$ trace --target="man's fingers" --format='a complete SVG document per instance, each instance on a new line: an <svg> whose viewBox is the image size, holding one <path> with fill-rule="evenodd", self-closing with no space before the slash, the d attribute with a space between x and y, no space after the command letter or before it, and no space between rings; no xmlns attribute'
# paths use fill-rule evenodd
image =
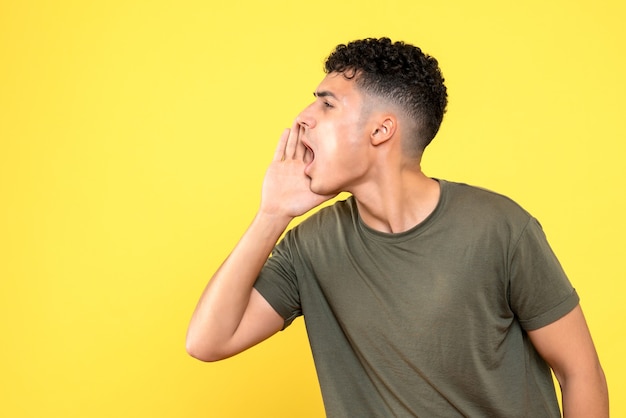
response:
<svg viewBox="0 0 626 418"><path fill-rule="evenodd" d="M290 159L295 157L298 144L299 130L300 126L295 120L290 130L285 149L284 158L286 159Z"/></svg>
<svg viewBox="0 0 626 418"><path fill-rule="evenodd" d="M284 130L277 145L273 159L273 161L282 161L286 159L293 159L302 160L306 157L307 150L306 146L303 144L301 139L304 133L304 127L300 125L294 120L292 127Z"/></svg>
<svg viewBox="0 0 626 418"><path fill-rule="evenodd" d="M299 124L298 129L297 144L295 152L295 158L298 160L303 160L305 155L305 151L308 149L303 145L302 139L304 132L304 127L300 125Z"/></svg>
<svg viewBox="0 0 626 418"><path fill-rule="evenodd" d="M285 149L288 139L290 133L290 129L286 128L283 132L280 138L278 145L277 145L273 159L273 161L281 161L284 159L285 153Z"/></svg>

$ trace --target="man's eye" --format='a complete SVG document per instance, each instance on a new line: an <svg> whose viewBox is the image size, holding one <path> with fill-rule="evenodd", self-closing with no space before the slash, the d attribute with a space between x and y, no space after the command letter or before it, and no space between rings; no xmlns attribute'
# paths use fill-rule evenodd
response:
<svg viewBox="0 0 626 418"><path fill-rule="evenodd" d="M328 108L333 108L333 105L328 102L324 101L326 102L323 102L325 107Z"/></svg>

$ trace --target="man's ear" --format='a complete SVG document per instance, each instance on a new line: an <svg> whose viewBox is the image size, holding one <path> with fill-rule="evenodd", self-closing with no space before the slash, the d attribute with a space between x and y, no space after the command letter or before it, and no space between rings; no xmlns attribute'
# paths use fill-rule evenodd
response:
<svg viewBox="0 0 626 418"><path fill-rule="evenodd" d="M385 115L376 125L373 130L371 134L371 141L374 146L378 146L392 138L397 128L397 119L392 115Z"/></svg>

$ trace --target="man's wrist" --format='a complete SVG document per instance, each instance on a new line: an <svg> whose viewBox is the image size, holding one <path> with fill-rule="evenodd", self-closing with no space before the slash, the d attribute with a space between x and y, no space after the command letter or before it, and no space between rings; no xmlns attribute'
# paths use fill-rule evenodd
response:
<svg viewBox="0 0 626 418"><path fill-rule="evenodd" d="M276 235L280 236L285 230L293 219L293 217L286 215L278 214L259 210L256 215L253 221L253 225L255 225L266 231L269 235Z"/></svg>

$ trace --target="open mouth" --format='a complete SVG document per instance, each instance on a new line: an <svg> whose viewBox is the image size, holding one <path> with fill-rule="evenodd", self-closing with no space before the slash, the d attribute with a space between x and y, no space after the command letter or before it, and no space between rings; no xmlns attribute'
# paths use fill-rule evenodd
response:
<svg viewBox="0 0 626 418"><path fill-rule="evenodd" d="M315 155L313 149L308 146L306 146L305 154L304 157L305 161L311 161L314 159Z"/></svg>
<svg viewBox="0 0 626 418"><path fill-rule="evenodd" d="M315 158L315 154L313 150L308 144L304 143L303 143L305 147L304 156L303 155L303 160L306 165L304 171L307 176L310 172L310 168Z"/></svg>
<svg viewBox="0 0 626 418"><path fill-rule="evenodd" d="M302 143L305 147L304 158L303 158L305 163L309 164L310 163L314 160L315 156L315 154L313 150L310 145L309 145L304 141L302 141Z"/></svg>

